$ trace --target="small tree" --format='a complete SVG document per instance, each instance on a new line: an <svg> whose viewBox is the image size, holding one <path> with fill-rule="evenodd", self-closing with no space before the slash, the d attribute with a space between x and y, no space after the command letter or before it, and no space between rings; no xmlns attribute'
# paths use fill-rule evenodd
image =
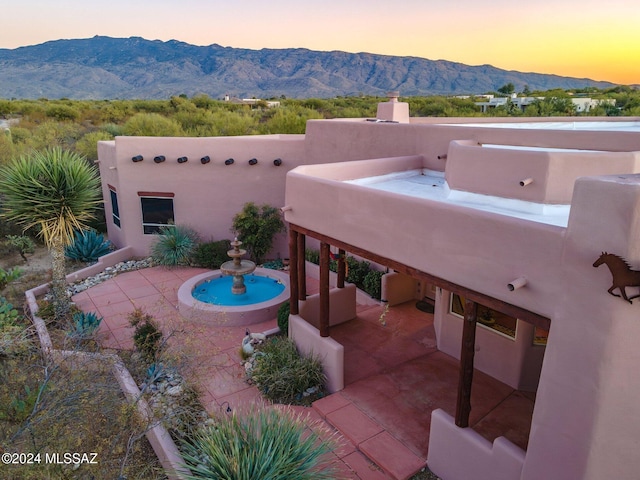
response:
<svg viewBox="0 0 640 480"><path fill-rule="evenodd" d="M278 209L268 205L257 206L252 202L248 202L244 206L241 212L235 215L233 219L232 230L240 239L245 245L250 256L256 263L261 264L266 254L271 250L274 238L276 234L285 230L284 224Z"/></svg>
<svg viewBox="0 0 640 480"><path fill-rule="evenodd" d="M81 156L57 147L41 151L37 151L29 156L24 156L0 169L0 191L3 195L3 217L20 225L26 230L34 228L43 239L51 254L52 260L52 293L57 320L62 318L69 312L70 302L66 292L64 247L71 243L75 230L82 230L93 216L96 208L101 200L100 180L95 169Z"/></svg>

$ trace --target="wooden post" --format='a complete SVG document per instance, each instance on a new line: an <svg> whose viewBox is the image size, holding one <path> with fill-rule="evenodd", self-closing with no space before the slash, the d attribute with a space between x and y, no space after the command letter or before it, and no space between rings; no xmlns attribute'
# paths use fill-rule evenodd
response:
<svg viewBox="0 0 640 480"><path fill-rule="evenodd" d="M338 255L339 255L338 259L337 278L337 288L344 288L346 277L346 264L345 251L339 248Z"/></svg>
<svg viewBox="0 0 640 480"><path fill-rule="evenodd" d="M320 263L319 267L320 271L319 276L319 290L320 300L319 325L320 337L329 337L329 266L329 244L322 242L320 246Z"/></svg>
<svg viewBox="0 0 640 480"><path fill-rule="evenodd" d="M306 276L305 253L306 238L304 234L298 233L297 244L298 259L296 263L291 265L290 268L298 268L298 281L299 285L298 292L298 299L302 301L306 300Z"/></svg>
<svg viewBox="0 0 640 480"><path fill-rule="evenodd" d="M469 418L471 410L471 393L474 365L475 343L477 308L477 303L465 298L464 305L464 314L462 340L460 359L460 369L456 410L455 423L458 427L465 428L469 426Z"/></svg>
<svg viewBox="0 0 640 480"><path fill-rule="evenodd" d="M299 308L298 304L299 294L298 290L299 286L298 279L298 270L297 266L299 254L298 253L298 232L290 227L288 241L289 247L290 267L289 271L290 279L290 314L295 315L299 315Z"/></svg>

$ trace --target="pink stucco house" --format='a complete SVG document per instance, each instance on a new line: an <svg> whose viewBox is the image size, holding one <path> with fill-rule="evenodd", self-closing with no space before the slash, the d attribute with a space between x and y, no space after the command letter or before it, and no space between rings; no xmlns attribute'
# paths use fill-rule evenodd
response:
<svg viewBox="0 0 640 480"><path fill-rule="evenodd" d="M383 298L392 305L415 297L433 302L438 349L460 360L460 385L455 418L438 409L432 412L428 459L429 467L444 479L629 479L638 477L640 433L640 376L640 299L626 302L612 286L612 277L605 265L593 268L603 251L623 257L633 269L640 267L640 119L564 118L538 119L409 118L407 105L394 99L379 105L378 119L316 120L308 122L306 134L219 138L157 138L123 137L99 144L99 160L110 240L119 247L130 246L134 255L146 255L156 227L171 222L196 228L204 239L230 238L231 219L247 200L281 207L290 232L277 240L272 256L292 259L290 334L301 348L323 354L331 390L342 389L343 354L341 345L331 338L331 326L353 317L356 293L338 277L337 288L329 290L328 246L359 255L389 269L383 280ZM527 451L500 437L491 444L467 427L473 367L517 389L537 392ZM309 244L321 247L320 295L307 298L303 287L306 268L302 249ZM626 291L630 297L640 294L633 272Z"/></svg>

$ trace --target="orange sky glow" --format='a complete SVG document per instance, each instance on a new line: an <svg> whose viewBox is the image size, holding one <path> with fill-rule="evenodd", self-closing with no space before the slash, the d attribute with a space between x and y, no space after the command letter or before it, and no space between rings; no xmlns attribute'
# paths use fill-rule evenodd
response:
<svg viewBox="0 0 640 480"><path fill-rule="evenodd" d="M62 38L87 38L96 35L119 37L139 36L152 40L178 40L197 45L217 44L239 48L306 48L325 51L336 50L448 60L473 65L489 64L504 69L601 80L624 84L640 84L640 2L636 0L611 0L604 2L589 0L540 0L526 5L508 0L398 0L392 4L381 0L325 0L316 4L289 0L223 2L215 0L112 0L107 4L82 0L22 0L3 7L3 27L0 31L0 48L14 48Z"/></svg>

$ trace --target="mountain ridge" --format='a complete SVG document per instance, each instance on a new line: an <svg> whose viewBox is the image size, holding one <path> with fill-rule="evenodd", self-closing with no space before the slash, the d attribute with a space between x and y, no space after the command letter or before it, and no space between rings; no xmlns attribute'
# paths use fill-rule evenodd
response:
<svg viewBox="0 0 640 480"><path fill-rule="evenodd" d="M141 37L118 38L105 36L96 36L85 39L62 39L14 49L0 49L0 98L140 99L155 99L184 94L188 95L205 94L218 99L227 94L234 96L268 98L284 96L292 98L330 97L366 94L384 96L389 90L399 90L402 96L478 94L494 91L508 83L513 83L518 92L527 86L532 90L564 89L589 87L606 88L616 85L611 82L501 69L490 65L470 66L457 62L385 55L364 52L350 53L336 50L327 52L298 48L252 50L217 45L198 46L177 40L147 40Z"/></svg>

